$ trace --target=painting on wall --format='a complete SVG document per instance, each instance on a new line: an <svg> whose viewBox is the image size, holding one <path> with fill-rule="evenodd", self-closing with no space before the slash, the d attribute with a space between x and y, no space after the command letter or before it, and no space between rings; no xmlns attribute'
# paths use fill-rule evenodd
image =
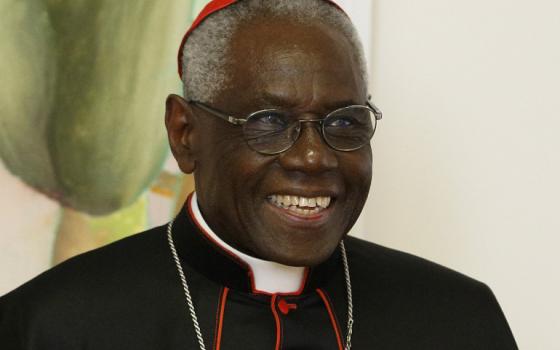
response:
<svg viewBox="0 0 560 350"><path fill-rule="evenodd" d="M1 209L7 216L2 218L4 226L0 239L4 248L15 247L14 240L26 238L25 246L34 245L29 239L29 233L50 235L50 240L38 239L39 246L34 249L9 254L3 259L35 260L25 255L40 250L49 259L32 268L35 274L78 253L100 246L167 220L175 214L193 185L192 177L182 175L170 158L163 119L166 94L181 92L181 84L176 72L176 51L184 31L206 1L167 0L163 1L109 0L1 0L0 5L0 78L0 147L2 194ZM0 293L14 287L18 277L8 275L17 274L20 267L7 260L3 266ZM41 216L41 204L46 202L49 214ZM36 225L28 226L29 221L37 221ZM21 276L22 281L33 276Z"/></svg>

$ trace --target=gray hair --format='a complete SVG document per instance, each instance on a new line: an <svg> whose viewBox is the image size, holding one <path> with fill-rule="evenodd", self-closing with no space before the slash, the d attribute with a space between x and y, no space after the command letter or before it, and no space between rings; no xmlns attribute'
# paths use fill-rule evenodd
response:
<svg viewBox="0 0 560 350"><path fill-rule="evenodd" d="M331 4L323 0L243 0L213 14L209 17L195 30L190 35L183 49L182 69L183 75L183 90L185 98L204 102L212 102L217 95L229 82L226 73L226 66L229 44L236 28L242 23L247 22L264 12L276 17L289 17L296 22L307 23L314 20L324 23L339 30L348 39L353 51L355 61L358 62L361 75L367 85L367 68L362 45L355 28L350 19L341 11Z"/></svg>

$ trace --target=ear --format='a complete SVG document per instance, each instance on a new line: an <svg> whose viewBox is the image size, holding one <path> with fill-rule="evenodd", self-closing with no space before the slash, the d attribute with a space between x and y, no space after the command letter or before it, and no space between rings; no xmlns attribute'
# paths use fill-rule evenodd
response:
<svg viewBox="0 0 560 350"><path fill-rule="evenodd" d="M171 150L178 163L180 169L185 173L190 174L195 170L196 161L193 151L193 147L195 116L192 112L191 106L182 97L172 94L167 97L166 104L165 123L168 135L168 138Z"/></svg>

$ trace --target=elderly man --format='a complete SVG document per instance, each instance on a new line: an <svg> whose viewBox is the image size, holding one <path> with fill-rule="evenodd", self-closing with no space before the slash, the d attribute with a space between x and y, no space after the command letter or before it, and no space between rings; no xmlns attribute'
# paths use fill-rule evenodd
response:
<svg viewBox="0 0 560 350"><path fill-rule="evenodd" d="M350 21L336 5L325 0L215 1L208 5L185 36L178 56L185 98L173 95L167 99L165 120L171 149L182 171L195 175L196 189L173 222L69 260L3 297L0 304L0 340L2 349L351 349L486 349L516 349L515 340L491 291L483 284L423 259L346 236L363 208L372 178L372 154L369 142L382 115L368 98L365 64L360 42Z"/></svg>

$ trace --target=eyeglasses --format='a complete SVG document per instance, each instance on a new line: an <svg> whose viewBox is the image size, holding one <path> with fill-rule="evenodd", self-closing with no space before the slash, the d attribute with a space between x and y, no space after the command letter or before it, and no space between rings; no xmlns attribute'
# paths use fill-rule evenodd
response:
<svg viewBox="0 0 560 350"><path fill-rule="evenodd" d="M301 133L303 123L318 123L321 128L321 134L326 144L335 150L347 152L359 149L368 143L374 134L378 120L382 119L382 112L375 105L370 102L369 97L365 105L351 105L334 110L321 119L297 119L289 112L279 109L266 109L257 111L250 114L245 118L239 118L229 115L203 103L192 100L188 102L201 109L234 125L242 125L244 137L249 147L257 152L266 155L273 155L281 153L287 150L295 144Z"/></svg>

